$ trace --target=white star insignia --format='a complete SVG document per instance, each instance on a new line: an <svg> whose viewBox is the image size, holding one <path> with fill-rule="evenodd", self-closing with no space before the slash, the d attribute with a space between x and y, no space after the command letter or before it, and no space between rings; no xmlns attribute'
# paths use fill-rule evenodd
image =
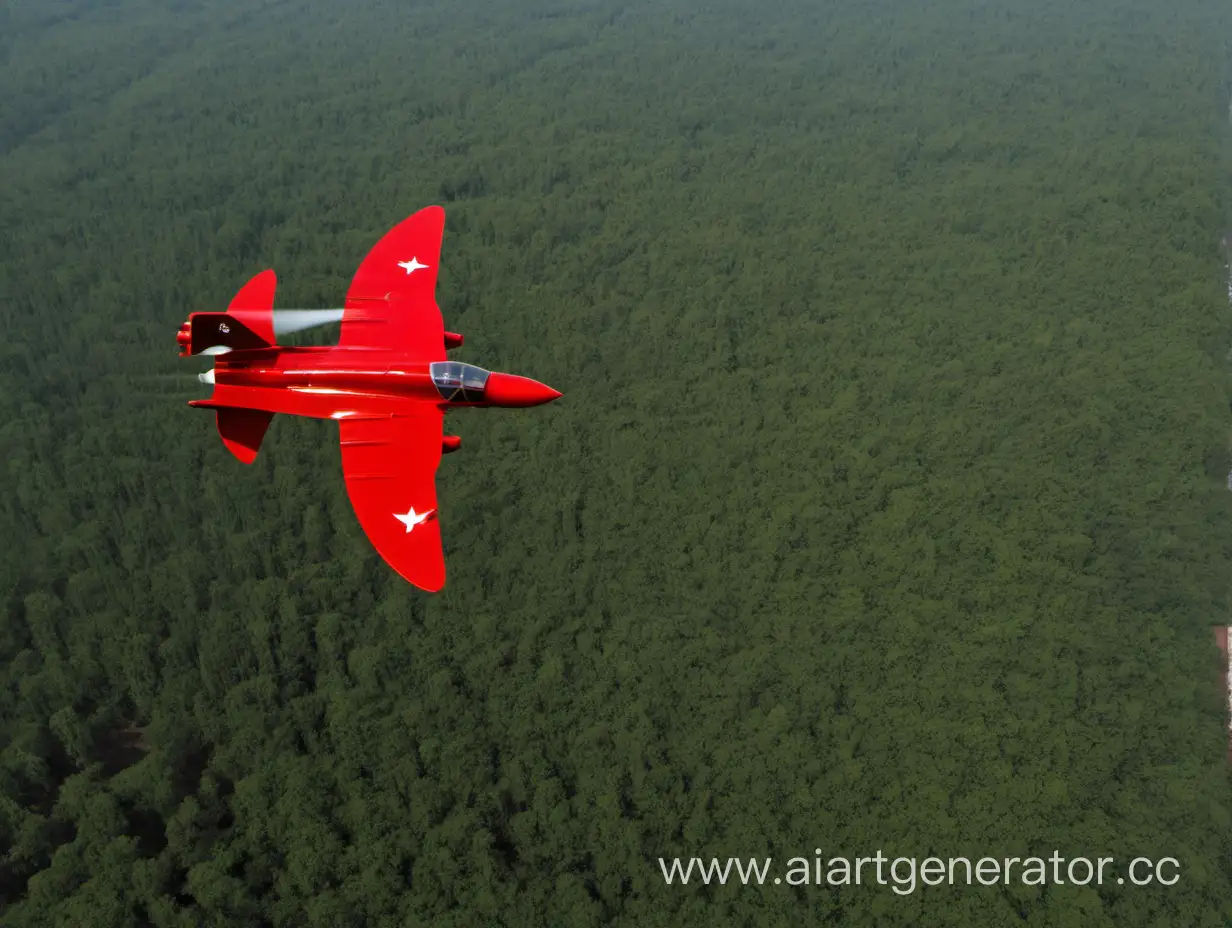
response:
<svg viewBox="0 0 1232 928"><path fill-rule="evenodd" d="M401 514L393 513L394 517L406 525L406 532L409 533L418 525L426 521L436 510L429 510L423 513L417 513L412 506L405 514Z"/></svg>
<svg viewBox="0 0 1232 928"><path fill-rule="evenodd" d="M428 265L418 262L416 257L412 257L409 261L397 262L397 265L405 270L408 276L415 270L424 269L429 267Z"/></svg>

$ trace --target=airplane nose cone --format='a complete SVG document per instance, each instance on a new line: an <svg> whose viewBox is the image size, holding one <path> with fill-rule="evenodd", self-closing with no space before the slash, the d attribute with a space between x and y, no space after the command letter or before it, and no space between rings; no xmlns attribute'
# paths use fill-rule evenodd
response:
<svg viewBox="0 0 1232 928"><path fill-rule="evenodd" d="M485 385L484 394L488 402L495 406L508 407L529 407L543 404L559 398L562 394L551 387L529 378L505 373L493 372L489 376Z"/></svg>

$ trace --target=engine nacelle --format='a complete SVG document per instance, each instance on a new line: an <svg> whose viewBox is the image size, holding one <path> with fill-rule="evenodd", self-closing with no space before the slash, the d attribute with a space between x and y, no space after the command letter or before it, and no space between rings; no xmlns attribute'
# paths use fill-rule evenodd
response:
<svg viewBox="0 0 1232 928"><path fill-rule="evenodd" d="M457 436L446 435L442 437L442 454L448 454L459 450L461 446L461 438Z"/></svg>
<svg viewBox="0 0 1232 928"><path fill-rule="evenodd" d="M463 335L446 331L444 334L444 347L448 350L460 347L464 343L464 339Z"/></svg>

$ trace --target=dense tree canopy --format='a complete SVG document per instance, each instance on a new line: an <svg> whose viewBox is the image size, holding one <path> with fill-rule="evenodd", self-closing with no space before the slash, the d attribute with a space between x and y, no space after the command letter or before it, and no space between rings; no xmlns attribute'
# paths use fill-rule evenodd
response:
<svg viewBox="0 0 1232 928"><path fill-rule="evenodd" d="M1227 925L1232 918L1232 824L1219 661L1208 627L1230 620L1230 318L1220 236L1228 219L1226 9L1211 0L984 1L644 0L174 2L62 0L0 7L0 674L0 921L14 926L775 924L1049 926ZM466 447L438 472L450 586L431 599L400 582L366 543L345 495L333 423L278 419L252 469L226 455L210 417L183 406L201 390L171 340L187 311L221 308L247 276L273 265L282 306L337 306L355 265L384 229L434 201L449 210L438 299L468 361L543 378L566 397L534 413L452 413ZM901 896L882 886L665 886L659 857L811 857L828 856L1174 856L1181 864L1176 886L940 886Z"/></svg>

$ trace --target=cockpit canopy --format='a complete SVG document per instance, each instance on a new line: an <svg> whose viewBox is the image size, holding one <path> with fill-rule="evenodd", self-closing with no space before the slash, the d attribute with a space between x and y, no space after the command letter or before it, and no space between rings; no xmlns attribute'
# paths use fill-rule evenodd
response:
<svg viewBox="0 0 1232 928"><path fill-rule="evenodd" d="M490 372L474 365L452 361L434 362L430 365L430 372L435 385L443 400L458 403L476 403L483 402L485 398L484 390Z"/></svg>

